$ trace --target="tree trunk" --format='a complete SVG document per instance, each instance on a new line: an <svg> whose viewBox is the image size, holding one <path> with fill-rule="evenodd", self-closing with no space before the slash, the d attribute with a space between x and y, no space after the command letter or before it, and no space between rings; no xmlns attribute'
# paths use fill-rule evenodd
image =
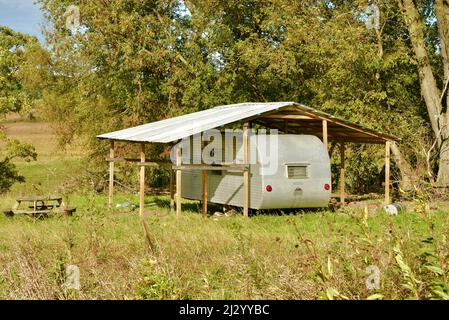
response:
<svg viewBox="0 0 449 320"><path fill-rule="evenodd" d="M449 150L448 150L449 145L446 140L449 136L449 123L448 100L443 98L447 91L443 87L443 96L438 86L431 65L425 42L425 38L420 15L413 0L398 0L398 3L403 12L415 55L417 59L421 90L422 95L426 105L433 132L438 142L439 150L439 167L437 183L440 185L449 185ZM441 42L441 53L444 67L445 83L449 79L448 46L449 27L447 17L449 13L449 6L447 0L435 0L435 7Z"/></svg>
<svg viewBox="0 0 449 320"><path fill-rule="evenodd" d="M439 168L437 180L437 185L449 185L449 143L447 139L449 138L449 96L448 92L449 80L449 0L435 0L435 11L437 19L439 36L441 45L441 55L443 60L444 76L444 86L440 101L443 105L443 128L442 133L443 143L440 150Z"/></svg>
<svg viewBox="0 0 449 320"><path fill-rule="evenodd" d="M398 147L395 143L391 143L391 148L393 159L395 162L399 170L401 175L400 188L405 191L411 191L413 188L413 181L412 179L413 175L413 171L411 166L402 154Z"/></svg>
<svg viewBox="0 0 449 320"><path fill-rule="evenodd" d="M400 172L400 179L399 184L401 189L407 192L413 190L413 183L412 179L413 175L413 171L411 165L403 155L398 147L395 143L392 143L391 146L392 157L398 168ZM378 50L378 56L381 61L384 57L383 39L383 27L376 29L377 42Z"/></svg>
<svg viewBox="0 0 449 320"><path fill-rule="evenodd" d="M444 142L442 147L440 151L439 168L437 179L437 185L442 186L449 186L449 139L446 139Z"/></svg>

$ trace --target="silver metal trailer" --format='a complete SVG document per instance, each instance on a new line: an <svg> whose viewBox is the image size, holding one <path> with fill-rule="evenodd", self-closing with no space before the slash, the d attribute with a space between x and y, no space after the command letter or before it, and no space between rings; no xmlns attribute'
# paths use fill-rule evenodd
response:
<svg viewBox="0 0 449 320"><path fill-rule="evenodd" d="M277 161L272 162L276 154L266 155L270 139L268 134L264 139L259 139L262 135L254 135L250 137L250 155L255 154L257 158L250 166L250 208L259 209L306 208L312 208L327 207L331 197L331 183L330 160L326 147L318 137L310 135L298 135L287 134L278 136L277 145ZM217 171L213 170L209 174L208 193L208 202L243 207L243 179L241 171ZM198 170L182 171L182 197L194 200L202 200L202 172ZM242 147L236 147L235 163L242 163ZM198 152L189 157L197 160L202 157ZM276 170L272 170L274 162Z"/></svg>

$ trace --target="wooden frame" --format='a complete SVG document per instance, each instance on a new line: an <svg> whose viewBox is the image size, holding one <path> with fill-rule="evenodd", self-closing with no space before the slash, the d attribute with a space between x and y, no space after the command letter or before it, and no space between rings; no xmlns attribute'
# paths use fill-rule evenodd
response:
<svg viewBox="0 0 449 320"><path fill-rule="evenodd" d="M202 195L202 213L205 217L207 215L208 197L208 172L207 170L203 170L202 181L203 186Z"/></svg>
<svg viewBox="0 0 449 320"><path fill-rule="evenodd" d="M219 165L213 165L191 164L182 164L180 165L176 165L172 166L172 169L177 170L192 170L213 171L226 171L230 170L235 171L243 171L241 172L248 170L249 165L241 164L237 164L225 165L227 164Z"/></svg>
<svg viewBox="0 0 449 320"><path fill-rule="evenodd" d="M145 166L141 166L140 169L140 182L139 203L139 215L143 220L144 212L145 190ZM146 159L145 158L145 145L143 142L141 145L140 157L141 163L145 163Z"/></svg>
<svg viewBox="0 0 449 320"><path fill-rule="evenodd" d="M322 120L322 126L323 134L322 132L323 138L323 143L325 146L327 151L328 149L328 129L327 120Z"/></svg>
<svg viewBox="0 0 449 320"><path fill-rule="evenodd" d="M249 169L243 171L243 213L244 216L247 217L249 216L250 196L250 174ZM249 166L250 161L249 156L249 135L250 123L245 123L243 127L243 149L244 155L243 157L244 165Z"/></svg>
<svg viewBox="0 0 449 320"><path fill-rule="evenodd" d="M345 145L346 144L342 143L340 145L340 201L343 206L345 205L345 159Z"/></svg>
<svg viewBox="0 0 449 320"><path fill-rule="evenodd" d="M110 162L109 163L109 187L108 200L108 204L109 208L112 208L113 203L114 183L114 162L112 161ZM115 155L115 143L112 139L110 142L110 151L109 155L111 159L113 159Z"/></svg>
<svg viewBox="0 0 449 320"><path fill-rule="evenodd" d="M385 205L391 204L390 203L390 153L391 143L390 141L386 141L385 146Z"/></svg>
<svg viewBox="0 0 449 320"><path fill-rule="evenodd" d="M181 149L176 150L176 166L169 161L157 159L153 160L145 158L145 142L114 138L110 139L109 162L109 182L108 205L112 208L114 197L114 178L115 162L124 161L135 162L140 168L140 188L139 197L140 207L139 212L143 216L144 208L145 184L145 167L162 166L166 165L170 167L170 210L174 211L176 205L176 212L178 219L181 215L182 181L182 170L202 170L202 213L207 214L208 203L209 171L224 171L228 170L241 171L243 175L243 215L248 216L251 202L250 195L250 168L249 137L251 125L255 123L270 128L278 129L289 134L310 134L322 138L323 143L331 154L336 144L340 145L340 155L341 159L340 170L340 198L343 206L347 197L345 190L345 176L346 162L345 148L347 143L369 143L385 145L385 204L390 204L390 176L391 172L390 163L390 149L392 141L400 141L396 137L383 134L337 118L325 113L297 104L292 104L269 111L239 119L233 123L243 123L243 164L196 165L190 164L182 164ZM132 158L116 157L115 141L121 141L141 144L140 158L136 159ZM173 145L177 140L166 142ZM222 125L233 125L230 123Z"/></svg>
<svg viewBox="0 0 449 320"><path fill-rule="evenodd" d="M176 154L176 162L178 169L176 169L176 215L178 219L181 215L182 210L181 206L182 180L182 172L180 168L179 167L181 166L182 162L182 158L181 149L177 147Z"/></svg>
<svg viewBox="0 0 449 320"><path fill-rule="evenodd" d="M174 211L175 202L174 197L174 180L175 180L174 176L174 172L172 168L170 168L170 184L169 188L170 198L170 211Z"/></svg>

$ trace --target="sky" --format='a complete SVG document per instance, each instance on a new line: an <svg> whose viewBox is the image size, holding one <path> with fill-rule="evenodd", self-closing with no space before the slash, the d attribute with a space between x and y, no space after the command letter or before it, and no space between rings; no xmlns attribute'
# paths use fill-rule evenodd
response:
<svg viewBox="0 0 449 320"><path fill-rule="evenodd" d="M36 36L43 44L44 39L41 33L41 28L43 21L43 16L38 6L34 4L34 0L0 0L0 24L9 27L14 30L17 31L30 34Z"/></svg>

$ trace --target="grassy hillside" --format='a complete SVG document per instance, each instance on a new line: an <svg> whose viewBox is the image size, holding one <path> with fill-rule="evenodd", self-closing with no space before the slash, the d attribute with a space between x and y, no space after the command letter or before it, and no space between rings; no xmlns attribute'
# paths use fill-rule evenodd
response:
<svg viewBox="0 0 449 320"><path fill-rule="evenodd" d="M192 203L185 204L182 218L177 220L166 206L167 197L146 196L146 218L154 248L154 254L149 254L136 209L107 209L107 197L86 191L66 195L67 201L78 209L74 217L54 216L40 220L25 216L10 218L0 215L0 299L108 299L317 299L356 299L377 298L393 299L416 298L448 298L448 278L449 262L448 247L449 217L446 203L429 204L421 200L409 205L409 212L396 216L390 216L377 209L347 208L338 212L300 212L290 215L259 215L246 219L238 215L200 217ZM16 185L10 193L1 197L0 209L7 209L18 195L56 192L66 178L82 171L78 156L58 151L48 125L8 123L11 131L35 144L40 155L37 163L17 163L28 182ZM77 265L80 270L81 290L65 288L65 269L66 265ZM380 271L379 289L367 290L366 281L371 279L373 265ZM137 203L137 195L120 193L115 201Z"/></svg>

